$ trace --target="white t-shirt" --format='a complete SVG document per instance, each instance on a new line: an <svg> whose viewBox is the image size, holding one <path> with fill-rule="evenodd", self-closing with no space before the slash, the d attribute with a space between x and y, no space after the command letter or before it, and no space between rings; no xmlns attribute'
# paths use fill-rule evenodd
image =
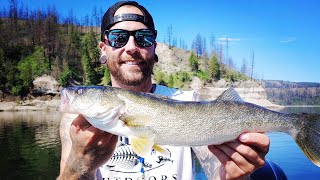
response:
<svg viewBox="0 0 320 180"><path fill-rule="evenodd" d="M100 167L97 173L97 178L107 180L143 180L142 175L147 180L190 180L194 179L194 166L191 148L189 147L163 146L165 148L170 152L170 156L168 157L161 154L155 151L152 151L151 154L143 159L139 157L134 153L132 149L128 143L128 139L121 137L117 147L113 156L107 163ZM192 91L184 91L159 85L156 85L155 94L166 96L173 99L185 101L192 101L197 100L197 95Z"/></svg>

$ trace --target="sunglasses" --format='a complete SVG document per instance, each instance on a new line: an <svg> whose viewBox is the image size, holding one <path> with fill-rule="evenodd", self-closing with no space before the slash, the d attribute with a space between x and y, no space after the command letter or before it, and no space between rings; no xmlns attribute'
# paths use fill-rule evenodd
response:
<svg viewBox="0 0 320 180"><path fill-rule="evenodd" d="M113 29L111 30L105 30L104 33L107 37L109 44L111 47L120 48L126 45L128 41L130 36L133 36L136 43L139 47L149 47L153 45L155 41L156 37L152 30L148 29L141 29L133 31L131 31L120 29Z"/></svg>

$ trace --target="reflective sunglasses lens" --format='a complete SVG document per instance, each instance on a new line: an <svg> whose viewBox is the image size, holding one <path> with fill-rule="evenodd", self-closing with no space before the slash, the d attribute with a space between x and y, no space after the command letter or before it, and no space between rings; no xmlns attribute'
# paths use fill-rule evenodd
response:
<svg viewBox="0 0 320 180"><path fill-rule="evenodd" d="M111 30L108 35L108 39L110 46L118 48L123 47L128 41L129 37L129 33L127 31L123 30Z"/></svg>
<svg viewBox="0 0 320 180"><path fill-rule="evenodd" d="M143 29L136 31L135 36L135 40L137 44L141 47L149 47L153 45L155 41L155 37L151 30L147 29Z"/></svg>

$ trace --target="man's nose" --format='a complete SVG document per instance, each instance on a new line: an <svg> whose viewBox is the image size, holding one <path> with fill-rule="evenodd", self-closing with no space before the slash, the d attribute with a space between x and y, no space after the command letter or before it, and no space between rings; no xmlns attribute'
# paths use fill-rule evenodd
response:
<svg viewBox="0 0 320 180"><path fill-rule="evenodd" d="M132 54L138 51L138 48L133 36L130 36L128 41L125 47L125 49L129 55L130 53Z"/></svg>

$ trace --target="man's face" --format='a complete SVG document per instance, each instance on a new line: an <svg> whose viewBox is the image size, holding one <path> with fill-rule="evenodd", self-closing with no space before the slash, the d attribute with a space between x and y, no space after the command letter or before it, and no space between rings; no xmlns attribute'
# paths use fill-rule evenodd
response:
<svg viewBox="0 0 320 180"><path fill-rule="evenodd" d="M116 48L109 46L108 41L105 41L105 52L102 47L102 53L107 53L108 59L107 64L109 68L112 78L119 83L131 86L135 85L139 85L151 78L153 67L155 63L154 59L156 43L149 47L139 47L136 43L133 36L130 37L126 45L120 48ZM131 31L141 29L146 29L147 27L142 23L134 21L124 21L116 24L109 29L122 29ZM115 15L122 14L126 14L130 13L143 15L141 11L137 8L132 6L122 6L116 11Z"/></svg>

